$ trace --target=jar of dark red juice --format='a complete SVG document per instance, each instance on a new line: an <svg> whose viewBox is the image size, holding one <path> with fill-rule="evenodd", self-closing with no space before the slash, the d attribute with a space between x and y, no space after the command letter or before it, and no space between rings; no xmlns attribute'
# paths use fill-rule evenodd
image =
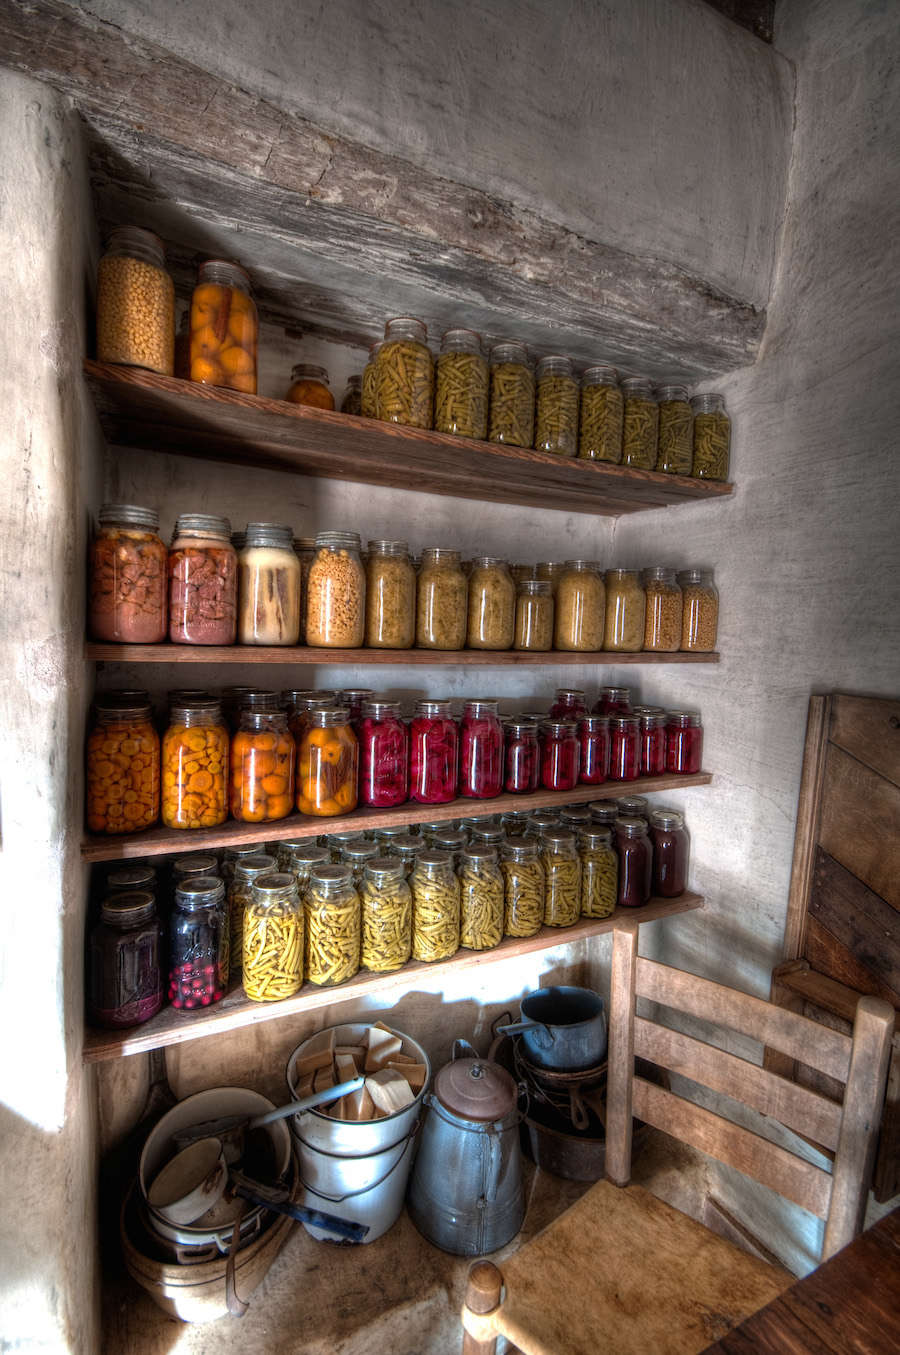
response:
<svg viewBox="0 0 900 1355"><path fill-rule="evenodd" d="M171 917L169 942L170 954L168 997L175 1008L190 1010L207 1007L223 998L228 977L229 945L224 881L215 877L199 876L186 879L175 890L175 906Z"/></svg>
<svg viewBox="0 0 900 1355"><path fill-rule="evenodd" d="M505 726L505 769L504 788L509 793L532 792L536 790L540 782L540 766L537 727L533 721L508 721Z"/></svg>
<svg viewBox="0 0 900 1355"><path fill-rule="evenodd" d="M146 1021L160 1010L163 1000L160 967L160 947L161 931L153 893L149 890L128 889L108 896L101 905L100 920L91 931L89 948L88 1010L91 1021L98 1025L117 1028L135 1026Z"/></svg>
<svg viewBox="0 0 900 1355"><path fill-rule="evenodd" d="M398 806L408 799L408 754L409 740L406 726L400 716L400 702L375 700L363 702L359 734L360 771L359 776L359 800L362 805L379 808Z"/></svg>
<svg viewBox="0 0 900 1355"><path fill-rule="evenodd" d="M701 771L703 738L703 733L699 713L691 711L669 711L667 716L666 733L666 773L685 774L692 774Z"/></svg>
<svg viewBox="0 0 900 1355"><path fill-rule="evenodd" d="M684 893L687 886L690 846L690 835L685 827L683 814L675 810L661 809L650 812L650 833L653 849L653 865L652 886L654 895L666 898L677 897Z"/></svg>
<svg viewBox="0 0 900 1355"><path fill-rule="evenodd" d="M641 776L655 776L664 774L666 767L666 733L667 717L665 713L640 715L641 757Z"/></svg>
<svg viewBox="0 0 900 1355"><path fill-rule="evenodd" d="M547 790L570 791L578 784L581 751L576 720L545 720L540 729L541 755L541 783Z"/></svg>
<svg viewBox="0 0 900 1355"><path fill-rule="evenodd" d="M498 713L498 700L474 700L466 703L460 728L460 795L471 798L492 798L500 794L503 786L504 742L502 725Z"/></svg>
<svg viewBox="0 0 900 1355"><path fill-rule="evenodd" d="M557 720L562 719L579 719L588 714L584 689L574 689L558 688L546 718Z"/></svg>
<svg viewBox="0 0 900 1355"><path fill-rule="evenodd" d="M626 687L601 687L599 693L598 698L591 713L601 715L612 715L616 714L627 715L632 713L631 689Z"/></svg>
<svg viewBox="0 0 900 1355"><path fill-rule="evenodd" d="M410 760L409 793L411 799L422 804L450 803L457 796L459 732L457 722L452 718L450 700L423 701L417 703L410 729Z"/></svg>
<svg viewBox="0 0 900 1355"><path fill-rule="evenodd" d="M609 779L615 781L628 781L638 779L641 767L640 746L640 731L638 718L631 716L611 716L610 721L610 756Z"/></svg>
<svg viewBox="0 0 900 1355"><path fill-rule="evenodd" d="M605 716L591 715L579 720L578 727L581 755L579 780L583 784L602 784L607 778L609 769L610 741L609 719Z"/></svg>
<svg viewBox="0 0 900 1355"><path fill-rule="evenodd" d="M632 818L618 818L615 823L616 835L616 848L619 858L619 877L617 902L619 907L638 907L646 903L651 896L652 882L652 863L653 851L645 820Z"/></svg>

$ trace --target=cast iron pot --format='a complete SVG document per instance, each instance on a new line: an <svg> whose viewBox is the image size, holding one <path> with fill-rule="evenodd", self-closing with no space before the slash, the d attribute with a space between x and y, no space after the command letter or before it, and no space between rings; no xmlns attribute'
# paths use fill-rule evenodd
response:
<svg viewBox="0 0 900 1355"><path fill-rule="evenodd" d="M556 1071L577 1071L595 1067L605 1060L607 1048L607 1028L604 999L593 991L577 987L559 986L538 990L521 1001L521 1022L496 1027L496 1032L508 1035L521 1034L527 1057L535 1066Z"/></svg>

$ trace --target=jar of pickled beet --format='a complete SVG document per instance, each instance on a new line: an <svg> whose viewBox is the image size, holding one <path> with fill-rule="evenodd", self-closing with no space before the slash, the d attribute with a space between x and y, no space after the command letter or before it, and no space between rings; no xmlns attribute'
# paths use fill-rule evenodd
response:
<svg viewBox="0 0 900 1355"><path fill-rule="evenodd" d="M231 743L231 783L230 806L232 817L243 822L272 822L286 817L293 809L293 801L296 745L287 723L287 716L279 707L279 695L273 692L253 694L253 708L244 707L239 728Z"/></svg>
<svg viewBox="0 0 900 1355"><path fill-rule="evenodd" d="M666 735L667 715L663 714L645 714L640 716L641 758L641 776L655 776L664 775L666 768Z"/></svg>
<svg viewBox="0 0 900 1355"><path fill-rule="evenodd" d="M197 1010L210 1006L224 997L228 978L229 944L224 881L214 877L198 876L187 879L176 887L169 929L169 974L168 995L171 1005L179 1009Z"/></svg>
<svg viewBox="0 0 900 1355"><path fill-rule="evenodd" d="M202 697L183 704L173 704L170 709L170 723L162 739L161 762L162 773L161 812L162 822L166 827L187 829L215 827L226 821L230 734L223 722L219 703L212 698Z"/></svg>
<svg viewBox="0 0 900 1355"><path fill-rule="evenodd" d="M450 802L457 797L459 733L449 700L436 701L418 701L410 728L410 763L409 794L411 799L422 804L437 804Z"/></svg>
<svg viewBox="0 0 900 1355"><path fill-rule="evenodd" d="M99 513L99 525L91 546L89 568L88 624L92 639L106 642L140 644L165 640L167 625L167 550L158 533L159 515L153 510L126 504L103 504Z"/></svg>
<svg viewBox="0 0 900 1355"><path fill-rule="evenodd" d="M598 697L591 714L598 715L627 715L632 714L631 689L626 687L601 687Z"/></svg>
<svg viewBox="0 0 900 1355"><path fill-rule="evenodd" d="M491 798L500 794L503 788L504 748L503 728L498 713L498 702L494 700L473 700L465 704L460 730L460 796L472 798Z"/></svg>
<svg viewBox="0 0 900 1355"><path fill-rule="evenodd" d="M610 733L608 716L590 715L581 718L578 722L578 732L581 751L579 779L581 783L590 785L601 784L606 780L609 772L610 748Z"/></svg>
<svg viewBox="0 0 900 1355"><path fill-rule="evenodd" d="M86 820L90 832L109 834L139 831L156 823L160 810L160 740L153 725L150 705L140 693L133 700L124 693L110 693L95 702L95 724L88 737L86 760Z"/></svg>
<svg viewBox="0 0 900 1355"><path fill-rule="evenodd" d="M231 645L235 642L237 621L237 556L230 539L230 524L227 518L199 513L191 513L178 516L168 557L169 638L173 643L205 645Z"/></svg>
<svg viewBox="0 0 900 1355"><path fill-rule="evenodd" d="M700 771L702 763L703 732L699 713L692 711L669 711L667 716L666 731L666 772L672 774L692 774Z"/></svg>
<svg viewBox="0 0 900 1355"><path fill-rule="evenodd" d="M192 296L190 316L190 352L192 381L254 394L257 389L257 360L259 328L257 310L251 295L248 275L241 267L229 261L210 260L201 264L198 271L198 281Z"/></svg>
<svg viewBox="0 0 900 1355"><path fill-rule="evenodd" d="M291 383L284 399L289 402L327 410L334 410L335 406L334 398L330 388L327 370L321 366L305 363L298 363L292 368Z"/></svg>
<svg viewBox="0 0 900 1355"><path fill-rule="evenodd" d="M99 920L90 933L88 971L88 1010L90 1021L101 1026L119 1028L140 1025L161 1009L163 999L160 966L161 931L153 892L133 889L115 893L102 901Z"/></svg>
<svg viewBox="0 0 900 1355"><path fill-rule="evenodd" d="M540 730L541 760L541 784L546 790L565 791L574 789L578 782L580 765L580 745L576 720L571 720L545 721Z"/></svg>
<svg viewBox="0 0 900 1355"><path fill-rule="evenodd" d="M615 821L616 837L616 849L619 860L619 873L617 905L621 907L638 907L643 905L651 898L652 884L652 863L653 851L645 820L636 818L620 818Z"/></svg>
<svg viewBox="0 0 900 1355"><path fill-rule="evenodd" d="M650 835L653 848L653 894L665 898L677 897L684 893L687 887L690 847L690 836L685 826L683 814L675 810L661 809L650 812Z"/></svg>
<svg viewBox="0 0 900 1355"><path fill-rule="evenodd" d="M372 689L356 689L352 688L338 690L335 699L337 704L348 708L350 723L358 737L359 729L362 717L362 709L366 701L376 698L376 692Z"/></svg>
<svg viewBox="0 0 900 1355"><path fill-rule="evenodd" d="M395 807L408 799L408 766L409 738L406 725L401 718L399 702L377 700L364 702L359 733L359 796L361 805L379 808Z"/></svg>
<svg viewBox="0 0 900 1355"><path fill-rule="evenodd" d="M536 724L529 721L510 721L505 724L505 766L504 789L510 793L534 792L540 784L540 759Z"/></svg>
<svg viewBox="0 0 900 1355"><path fill-rule="evenodd" d="M577 720L582 718L588 714L584 689L575 689L557 688L553 702L548 713L548 719L570 719Z"/></svg>
<svg viewBox="0 0 900 1355"><path fill-rule="evenodd" d="M345 706L312 709L309 716L309 725L301 745L298 763L296 807L302 813L325 817L349 813L357 807L358 742L349 720L349 711Z"/></svg>
<svg viewBox="0 0 900 1355"><path fill-rule="evenodd" d="M633 716L612 716L610 720L610 758L609 779L615 781L628 781L637 779L641 773L640 727L638 719Z"/></svg>

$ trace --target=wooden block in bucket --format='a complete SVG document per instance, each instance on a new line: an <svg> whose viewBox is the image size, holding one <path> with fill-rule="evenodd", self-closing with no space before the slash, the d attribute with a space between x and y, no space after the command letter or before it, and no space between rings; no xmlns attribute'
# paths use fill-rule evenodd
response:
<svg viewBox="0 0 900 1355"><path fill-rule="evenodd" d="M376 1072L385 1066L389 1058L402 1051L402 1039L388 1031L378 1027L371 1027L369 1033L369 1043L365 1063L365 1072Z"/></svg>
<svg viewBox="0 0 900 1355"><path fill-rule="evenodd" d="M344 1120L361 1122L371 1120L374 1116L375 1105L371 1096L366 1087L364 1086L356 1091L348 1094L341 1098L341 1116Z"/></svg>
<svg viewBox="0 0 900 1355"><path fill-rule="evenodd" d="M415 1096L409 1083L403 1075L396 1070L382 1069L366 1077L365 1086L377 1108L390 1115L403 1109L414 1101Z"/></svg>
<svg viewBox="0 0 900 1355"><path fill-rule="evenodd" d="M426 1076L426 1065L411 1060L400 1062L396 1056L388 1061L387 1068L397 1072L408 1082L414 1093L419 1092L425 1084Z"/></svg>

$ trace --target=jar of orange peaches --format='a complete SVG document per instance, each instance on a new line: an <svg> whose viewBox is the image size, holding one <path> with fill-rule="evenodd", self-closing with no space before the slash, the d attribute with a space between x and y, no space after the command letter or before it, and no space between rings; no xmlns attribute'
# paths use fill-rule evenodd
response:
<svg viewBox="0 0 900 1355"><path fill-rule="evenodd" d="M193 293L190 312L190 377L192 381L254 394L257 389L258 317L255 304L251 296L248 276L240 266L225 260L210 260L201 264L198 271L198 281Z"/></svg>
<svg viewBox="0 0 900 1355"><path fill-rule="evenodd" d="M358 743L351 725L347 706L315 708L309 712L308 723L300 744L296 804L299 812L323 817L341 815L357 808Z"/></svg>
<svg viewBox="0 0 900 1355"><path fill-rule="evenodd" d="M162 793L161 816L165 827L186 829L216 827L227 818L227 786L229 751L229 733L224 724L218 700L205 696L171 705L169 724L162 741Z"/></svg>
<svg viewBox="0 0 900 1355"><path fill-rule="evenodd" d="M279 696L273 692L253 692L247 699L241 713L240 725L231 743L231 814L236 820L255 823L275 821L286 817L293 809L294 766L296 745L289 729L286 712L279 708Z"/></svg>

